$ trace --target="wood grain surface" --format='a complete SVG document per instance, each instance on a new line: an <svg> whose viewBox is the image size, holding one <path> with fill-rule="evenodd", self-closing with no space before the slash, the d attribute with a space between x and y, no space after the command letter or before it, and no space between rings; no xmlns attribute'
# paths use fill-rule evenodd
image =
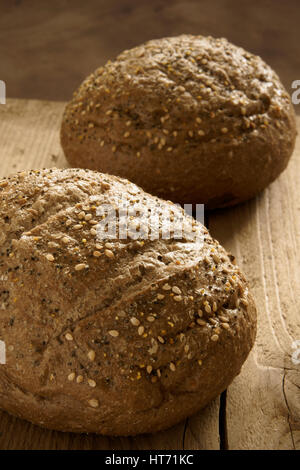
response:
<svg viewBox="0 0 300 470"><path fill-rule="evenodd" d="M300 265L299 261L300 225L299 213L300 209L300 141L287 170L262 194L254 200L231 209L216 211L207 215L211 234L237 257L237 261L247 276L258 306L258 333L255 346L240 374L226 392L198 414L168 431L134 438L109 438L92 435L78 435L45 430L0 412L0 449L161 449L300 449L300 365L296 363L300 356L295 346L295 341L300 340ZM8 104L0 106L0 177L23 169L67 166L59 144L59 129L64 103L21 100L8 100ZM300 130L300 117L297 124Z"/></svg>

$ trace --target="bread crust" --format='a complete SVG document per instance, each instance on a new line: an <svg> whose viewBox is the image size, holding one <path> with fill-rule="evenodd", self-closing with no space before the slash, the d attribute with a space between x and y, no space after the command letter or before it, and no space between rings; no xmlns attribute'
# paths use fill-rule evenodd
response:
<svg viewBox="0 0 300 470"><path fill-rule="evenodd" d="M97 214L97 207L126 195L131 204L143 205L147 210L155 207L171 210L174 215L183 214L178 207L148 194L129 182L120 178L80 169L48 169L21 173L0 181L0 339L6 343L7 363L0 366L0 407L12 414L51 429L76 432L92 432L108 435L133 435L165 429L199 410L226 388L238 373L254 342L256 330L256 309L244 277L230 256L199 222L193 220L193 230L198 236L194 242L184 236L180 239L132 240L104 240L100 243L95 237L94 226L102 220Z"/></svg>
<svg viewBox="0 0 300 470"><path fill-rule="evenodd" d="M61 142L67 159L73 167L89 168L125 177L139 185L145 190L160 197L182 203L204 203L210 208L229 206L247 200L261 191L285 169L293 150L296 136L295 113L289 96L276 74L261 58L233 45L226 40L200 36L183 35L176 37L153 40L133 49L125 51L114 60L99 68L83 82L66 108L61 129Z"/></svg>

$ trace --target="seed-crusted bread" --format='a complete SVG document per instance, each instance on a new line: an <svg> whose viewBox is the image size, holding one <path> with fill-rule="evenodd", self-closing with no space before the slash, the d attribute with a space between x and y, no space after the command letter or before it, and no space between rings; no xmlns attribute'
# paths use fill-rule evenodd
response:
<svg viewBox="0 0 300 470"><path fill-rule="evenodd" d="M173 218L184 216L182 210L170 202L163 201L144 192L134 184L116 177L81 169L47 169L20 173L0 181L0 340L6 344L6 365L0 365L0 408L42 426L63 431L90 432L111 435L132 435L160 430L176 423L200 409L226 388L238 373L253 344L256 330L256 310L245 279L229 254L209 234L206 228L194 219L189 219L189 230L179 238L164 239L160 236L143 240L127 238L99 239L99 226L104 219L99 211L106 203L117 207L118 197L126 197L130 206L137 209L137 217L131 216L130 223L139 225L146 222L146 218L138 219L143 207L148 212L155 209L172 213Z"/></svg>
<svg viewBox="0 0 300 470"><path fill-rule="evenodd" d="M178 37L150 41L145 44L124 52L113 61L98 69L84 81L65 110L61 131L61 141L66 157L72 166L94 169L128 178L151 193L181 203L204 203L210 208L229 206L251 198L273 181L285 168L293 150L296 136L295 115L290 98L275 72L260 58L224 40L210 37L183 35Z"/></svg>

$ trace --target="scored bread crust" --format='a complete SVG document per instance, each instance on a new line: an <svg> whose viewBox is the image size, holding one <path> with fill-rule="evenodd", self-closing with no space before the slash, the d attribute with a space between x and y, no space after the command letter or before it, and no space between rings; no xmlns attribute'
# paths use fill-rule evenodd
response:
<svg viewBox="0 0 300 470"><path fill-rule="evenodd" d="M80 169L47 169L20 173L0 181L0 339L6 343L7 363L0 366L0 408L41 426L62 431L91 432L108 435L133 435L167 428L197 411L224 390L238 373L254 342L256 330L256 309L245 279L229 254L209 234L203 225L193 219L192 232L198 236L194 242L187 236L177 239L134 240L130 239L96 241L95 228L102 219L96 208L108 203L114 204L124 194L133 206L169 210L175 217L182 215L182 210L173 204L154 197L127 181L120 178Z"/></svg>
<svg viewBox="0 0 300 470"><path fill-rule="evenodd" d="M296 136L295 113L289 96L276 74L261 58L233 45L226 40L200 36L184 35L176 37L154 40L122 53L114 60L99 68L84 81L65 110L61 130L61 142L67 159L72 166L98 170L127 178L152 194L181 203L204 203L210 208L229 206L247 200L262 190L284 170L293 151Z"/></svg>

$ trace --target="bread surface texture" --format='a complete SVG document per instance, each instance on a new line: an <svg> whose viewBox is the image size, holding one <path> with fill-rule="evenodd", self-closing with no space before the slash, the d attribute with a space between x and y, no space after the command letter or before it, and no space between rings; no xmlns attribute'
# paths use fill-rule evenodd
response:
<svg viewBox="0 0 300 470"><path fill-rule="evenodd" d="M286 167L293 150L296 134L294 110L289 96L276 74L261 58L233 45L225 39L187 35L154 40L133 49L125 51L114 60L99 68L84 81L65 110L61 130L61 141L66 157L72 166L93 169L125 177L139 185L145 190L160 197L181 203L204 203L210 208L230 206L253 197L275 179Z"/></svg>
<svg viewBox="0 0 300 470"><path fill-rule="evenodd" d="M77 432L93 432L106 435L132 435L157 431L171 426L196 412L224 390L239 372L254 342L256 330L256 309L246 281L233 259L199 221L189 219L178 206L148 194L130 182L116 177L81 169L49 169L19 173L0 181L0 340L6 344L6 364L0 365L0 407L14 415L50 429ZM112 206L117 208L121 197L125 198L138 215L155 209L191 223L182 236L165 239L160 236L144 239L99 237L98 229L103 218L101 207ZM146 224L146 218L131 215L130 224ZM162 227L159 221L158 234Z"/></svg>

